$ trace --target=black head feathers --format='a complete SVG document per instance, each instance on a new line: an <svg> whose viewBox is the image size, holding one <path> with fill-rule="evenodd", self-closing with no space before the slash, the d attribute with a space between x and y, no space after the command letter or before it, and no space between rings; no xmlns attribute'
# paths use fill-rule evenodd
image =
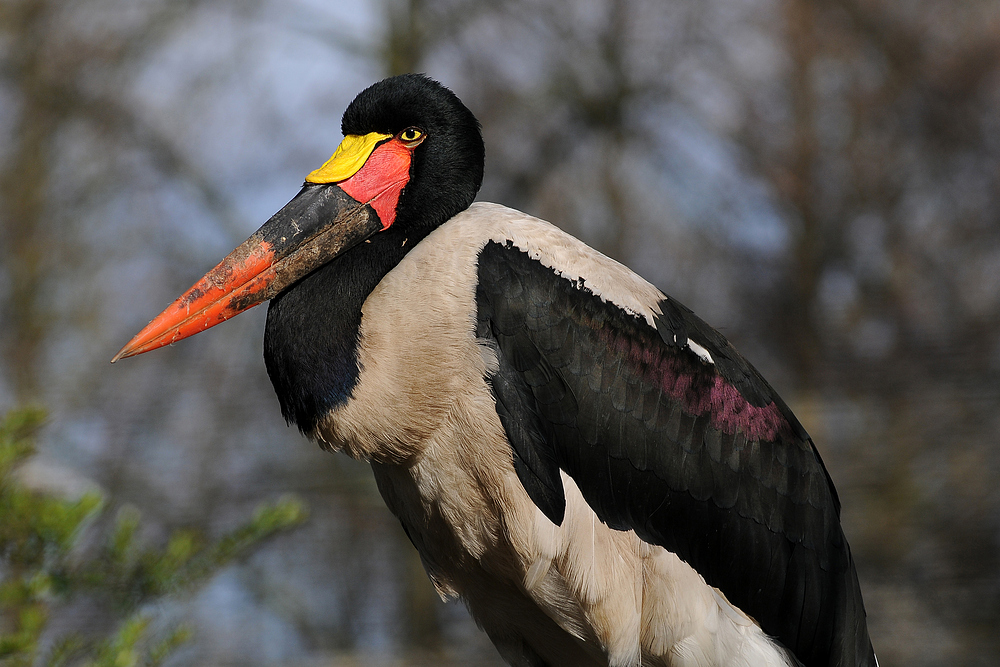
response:
<svg viewBox="0 0 1000 667"><path fill-rule="evenodd" d="M415 150L411 169L411 179L400 197L395 226L429 231L469 206L474 199L482 183L485 158L485 150L479 123L472 113L451 90L422 74L406 74L385 79L372 85L360 93L347 108L342 119L343 134L363 135L372 132L395 134L409 127L416 127L426 133L427 139Z"/></svg>

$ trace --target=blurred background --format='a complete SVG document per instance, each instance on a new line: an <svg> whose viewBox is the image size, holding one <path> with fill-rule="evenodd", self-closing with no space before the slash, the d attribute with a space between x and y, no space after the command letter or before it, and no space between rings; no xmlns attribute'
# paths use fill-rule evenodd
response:
<svg viewBox="0 0 1000 667"><path fill-rule="evenodd" d="M162 605L162 615L193 621L196 639L171 660L176 665L501 665L494 650L461 606L438 601L399 525L384 508L365 465L321 451L284 425L261 361L263 307L173 347L112 366L107 361L135 332L295 194L305 174L327 159L340 140L340 114L358 91L386 75L421 70L453 88L483 123L488 154L482 198L542 216L629 265L723 331L784 396L813 436L837 485L868 608L871 635L882 665L992 665L1000 663L1000 90L1000 4L993 0L378 0L0 0L0 409L39 403L51 414L29 475L68 494L97 485L114 501L142 509L153 541L180 525L216 534L262 500L295 491L311 505L311 521L218 576L200 593ZM94 610L78 609L64 624L101 624Z"/></svg>

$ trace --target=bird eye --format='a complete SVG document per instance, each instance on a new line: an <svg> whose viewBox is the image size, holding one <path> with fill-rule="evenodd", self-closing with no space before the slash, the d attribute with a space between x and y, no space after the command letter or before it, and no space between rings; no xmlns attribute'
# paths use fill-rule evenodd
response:
<svg viewBox="0 0 1000 667"><path fill-rule="evenodd" d="M415 127L409 127L398 134L400 140L409 144L415 145L424 139L424 134L421 130Z"/></svg>

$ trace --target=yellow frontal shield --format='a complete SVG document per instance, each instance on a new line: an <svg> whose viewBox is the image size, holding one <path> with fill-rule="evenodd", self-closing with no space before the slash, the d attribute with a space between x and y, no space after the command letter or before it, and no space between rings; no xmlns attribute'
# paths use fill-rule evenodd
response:
<svg viewBox="0 0 1000 667"><path fill-rule="evenodd" d="M305 180L309 183L319 184L324 183L335 183L348 179L361 169L377 145L384 140L392 138L392 135L374 132L364 135L346 135L333 155L319 168L308 174Z"/></svg>

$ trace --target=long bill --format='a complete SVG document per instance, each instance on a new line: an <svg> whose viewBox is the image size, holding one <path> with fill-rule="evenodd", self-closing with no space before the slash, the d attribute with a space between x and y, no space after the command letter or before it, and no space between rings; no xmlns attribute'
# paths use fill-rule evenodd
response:
<svg viewBox="0 0 1000 667"><path fill-rule="evenodd" d="M383 225L371 207L348 196L337 184L306 184L294 198L259 229L130 340L113 358L112 362L164 346L201 332L271 298L318 267L382 229Z"/></svg>

